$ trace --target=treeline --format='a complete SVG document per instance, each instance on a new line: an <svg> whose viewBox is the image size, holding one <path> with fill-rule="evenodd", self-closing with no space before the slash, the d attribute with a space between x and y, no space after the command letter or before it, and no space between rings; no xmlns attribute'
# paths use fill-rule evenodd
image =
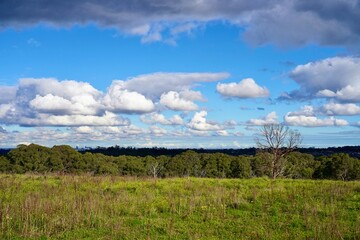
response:
<svg viewBox="0 0 360 240"><path fill-rule="evenodd" d="M161 155L174 156L190 150L199 153L223 153L229 155L235 156L242 155L256 155L257 149L253 147L251 148L229 149L219 149L189 148L184 148L172 149L159 147L147 148L123 147L116 145L115 146L105 147L101 147L99 146L95 148L79 149L80 152L101 153L105 155L116 156L122 155L137 156L143 156L141 157L150 156L156 157ZM360 158L360 146L344 146L340 147L316 148L313 147L305 148L298 148L297 151L310 154L316 157L325 156L329 156L338 153L345 153L351 155L349 156Z"/></svg>
<svg viewBox="0 0 360 240"><path fill-rule="evenodd" d="M29 145L20 145L3 156L0 156L0 172L7 173L24 173L28 172L39 173L47 173L52 172L70 174L91 173L97 175L106 174L111 175L134 176L169 177L183 177L187 176L217 178L245 178L271 176L271 155L264 152L259 152L254 155L246 156L242 155L238 156L234 156L222 153L199 153L190 150L173 156L160 155L156 157L150 156L143 157L122 155L120 156L108 156L103 154L86 152L82 154L69 146L63 145L50 148L34 144ZM281 176L286 178L303 179L326 179L349 180L356 180L360 179L360 159L351 157L347 154L341 153L335 154L328 156L314 157L313 155L299 152L293 152L283 159L284 162Z"/></svg>
<svg viewBox="0 0 360 240"><path fill-rule="evenodd" d="M256 148L232 149L215 149L193 148L178 148L174 149L161 147L143 148L133 147L122 147L115 145L116 146L104 147L99 146L95 148L80 149L79 151L85 153L85 152L96 153L100 153L105 155L114 156L124 155L133 156L142 156L140 157L150 156L157 157L163 155L170 156L174 156L182 153L188 151L193 151L197 153L223 153L229 155L235 156L242 155L254 155L256 152Z"/></svg>

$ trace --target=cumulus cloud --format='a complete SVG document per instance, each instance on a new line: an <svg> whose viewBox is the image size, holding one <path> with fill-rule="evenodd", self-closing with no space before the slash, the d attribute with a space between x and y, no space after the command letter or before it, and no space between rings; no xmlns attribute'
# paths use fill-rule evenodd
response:
<svg viewBox="0 0 360 240"><path fill-rule="evenodd" d="M199 91L195 91L187 89L185 90L184 90L179 93L181 97L187 100L192 101L205 101L204 97L203 97L201 92Z"/></svg>
<svg viewBox="0 0 360 240"><path fill-rule="evenodd" d="M57 115L69 114L92 115L102 114L104 112L99 101L103 94L88 83L69 80L63 81L58 81L57 79L49 78L42 78L38 79L30 78L24 78L20 80L15 99L16 104L18 107L27 108L29 107L43 113L49 113Z"/></svg>
<svg viewBox="0 0 360 240"><path fill-rule="evenodd" d="M167 132L166 130L157 126L150 126L150 133L156 136L164 136Z"/></svg>
<svg viewBox="0 0 360 240"><path fill-rule="evenodd" d="M36 94L42 95L51 94L65 98L70 99L75 96L89 95L95 98L101 96L101 92L86 82L81 82L70 80L59 81L53 78L20 78L19 88L17 91L17 96L21 93L28 93L32 98Z"/></svg>
<svg viewBox="0 0 360 240"><path fill-rule="evenodd" d="M314 116L316 111L314 107L310 105L306 105L302 107L301 108L301 109L297 111L292 112L288 113L292 116Z"/></svg>
<svg viewBox="0 0 360 240"><path fill-rule="evenodd" d="M301 88L286 95L288 99L306 99L318 97L331 98L341 101L352 102L360 102L360 58L354 57L333 57L335 58L330 58L297 66L290 74L290 77L296 81L300 86Z"/></svg>
<svg viewBox="0 0 360 240"><path fill-rule="evenodd" d="M328 103L323 106L322 105L321 111L325 113L327 115L349 115L347 116L356 115L360 115L360 106L350 103L346 104L334 103Z"/></svg>
<svg viewBox="0 0 360 240"><path fill-rule="evenodd" d="M12 124L26 126L75 126L86 125L90 126L97 125L129 125L129 120L115 114L119 109L119 105L109 106L104 105L105 96L114 93L109 91L106 95L85 82L79 82L71 80L61 81L51 78L43 78L39 79L29 78L22 78L16 87L10 89L16 89L15 94L12 94L12 98L8 98L0 106L0 121L4 124ZM128 111L139 111L139 109L133 107L133 103L124 101L127 106L122 108ZM6 87L0 87L0 91L8 88ZM137 94L132 100L136 100Z"/></svg>
<svg viewBox="0 0 360 240"><path fill-rule="evenodd" d="M216 88L218 92L222 95L226 97L248 98L256 98L267 97L269 96L269 92L267 88L257 85L255 81L250 78L246 78L248 79L244 79L238 83L218 83Z"/></svg>
<svg viewBox="0 0 360 240"><path fill-rule="evenodd" d="M223 136L224 137L229 136L229 132L225 130L219 130L215 132L217 133L216 134L219 136Z"/></svg>
<svg viewBox="0 0 360 240"><path fill-rule="evenodd" d="M174 91L170 91L161 95L160 99L160 103L170 109L176 111L194 111L198 109L198 106L193 102L189 100L182 98L180 94L179 93Z"/></svg>
<svg viewBox="0 0 360 240"><path fill-rule="evenodd" d="M337 119L333 117L326 118L324 119L319 119L319 118L315 116L296 115L287 114L284 118L285 123L292 126L314 127L338 126L346 126L350 124L345 120L343 119Z"/></svg>
<svg viewBox="0 0 360 240"><path fill-rule="evenodd" d="M205 101L200 91L191 90L197 83L218 81L230 76L226 73L155 73L131 78L126 81L114 80L107 90L103 92L96 89L88 83L71 80L60 81L53 78L21 78L17 86L0 86L0 123L27 126L78 126L82 125L93 126L97 125L104 126L127 125L130 121L116 114L122 113L127 114L141 114L154 112L157 105L160 110L162 105L170 110L181 111L193 111L199 108L193 101ZM154 115L152 120L167 125L183 125L183 119L176 115L169 119L154 119Z"/></svg>
<svg viewBox="0 0 360 240"><path fill-rule="evenodd" d="M7 103L11 101L15 98L17 90L17 87L13 86L1 86L0 89L0 104Z"/></svg>
<svg viewBox="0 0 360 240"><path fill-rule="evenodd" d="M134 91L142 94L151 99L158 99L164 93L171 92L169 91L181 92L182 98L193 101L196 100L204 100L200 92L190 90L190 88L194 87L197 83L215 82L223 80L229 77L229 73L224 72L214 73L173 73L159 72L157 73L141 75L123 81L123 87L130 91Z"/></svg>
<svg viewBox="0 0 360 240"><path fill-rule="evenodd" d="M284 120L286 124L294 126L313 127L337 126L346 126L350 124L345 120L343 119L338 119L334 117L323 118L323 119L317 117L316 114L321 114L322 109L316 109L312 106L307 105L307 106L302 107L299 111L289 112L284 116Z"/></svg>
<svg viewBox="0 0 360 240"><path fill-rule="evenodd" d="M46 96L37 95L34 99L29 102L29 106L34 109L40 112L45 113L50 113L56 115L72 114L95 115L101 110L101 106L92 96L88 95L83 95L75 96L70 100L63 98L64 97L55 96L51 94L44 95Z"/></svg>
<svg viewBox="0 0 360 240"><path fill-rule="evenodd" d="M150 124L155 124L157 123L163 125L183 125L184 123L184 122L183 118L178 115L175 115L170 118L171 119L165 119L167 118L163 115L158 113L149 113L151 114L142 115L140 116L140 120L145 123Z"/></svg>
<svg viewBox="0 0 360 240"><path fill-rule="evenodd" d="M2 118L6 117L7 113L11 111L12 107L12 105L10 104L1 104L0 107L0 118Z"/></svg>
<svg viewBox="0 0 360 240"><path fill-rule="evenodd" d="M330 98L334 98L343 101L353 101L360 102L360 98L359 93L360 95L360 91L358 86L355 87L350 85L347 85L347 86L335 92L328 89L322 90L317 93L316 96L321 97Z"/></svg>
<svg viewBox="0 0 360 240"><path fill-rule="evenodd" d="M16 123L22 126L85 126L110 126L127 125L131 124L129 120L121 117L113 113L106 111L103 115L99 116L83 115L56 115L42 114L38 114L36 118L22 117L19 118Z"/></svg>
<svg viewBox="0 0 360 240"><path fill-rule="evenodd" d="M271 112L266 116L262 118L258 119L251 119L246 122L249 125L261 126L271 124L275 124L279 123L277 114L275 113L277 112Z"/></svg>
<svg viewBox="0 0 360 240"><path fill-rule="evenodd" d="M131 91L124 88L124 82L120 81L113 81L112 85L109 87L108 92L104 97L103 102L107 108L111 109L113 112L124 113L145 113L153 111L155 107L152 101L148 99L143 95L137 92Z"/></svg>
<svg viewBox="0 0 360 240"><path fill-rule="evenodd" d="M173 42L177 35L186 34L207 23L219 20L229 22L245 29L244 37L249 42L256 45L268 43L274 43L278 45L301 45L315 42L326 45L342 45L351 46L358 43L360 32L358 25L360 18L360 7L357 1L351 0L340 1L336 0L321 1L299 0L288 1L284 0L260 0L248 1L244 0L224 2L220 0L204 1L193 1L183 0L177 1L155 0L123 1L107 0L103 1L95 0L88 1L84 0L73 1L69 0L46 2L40 0L22 1L3 0L0 4L0 27L19 27L35 25L42 23L59 26L68 26L79 24L95 23L104 27L114 27L124 32L141 36L143 42L160 41Z"/></svg>
<svg viewBox="0 0 360 240"><path fill-rule="evenodd" d="M130 126L125 126L121 128L122 132L125 136L137 135L141 135L147 132L143 129L137 126L133 125L128 125Z"/></svg>
<svg viewBox="0 0 360 240"><path fill-rule="evenodd" d="M201 112L196 112L191 120L188 124L187 126L191 129L197 131L208 131L223 130L224 128L224 127L217 123L213 122L211 122L206 119L207 113L206 111L199 111Z"/></svg>

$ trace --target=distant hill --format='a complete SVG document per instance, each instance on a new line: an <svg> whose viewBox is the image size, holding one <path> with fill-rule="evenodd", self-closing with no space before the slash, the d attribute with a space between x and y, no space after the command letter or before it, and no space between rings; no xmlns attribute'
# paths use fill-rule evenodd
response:
<svg viewBox="0 0 360 240"><path fill-rule="evenodd" d="M11 149L0 149L0 157L1 155L5 155L11 150L13 149Z"/></svg>

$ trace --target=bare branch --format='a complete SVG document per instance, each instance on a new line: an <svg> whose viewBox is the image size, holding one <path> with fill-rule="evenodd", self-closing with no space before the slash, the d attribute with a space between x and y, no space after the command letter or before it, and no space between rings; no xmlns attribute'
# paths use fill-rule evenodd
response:
<svg viewBox="0 0 360 240"><path fill-rule="evenodd" d="M258 148L262 149L267 151L273 155L272 164L272 177L275 178L279 176L282 172L284 167L284 157L295 149L301 144L302 140L301 134L299 132L290 130L290 127L280 124L268 124L270 125L265 125L260 128L259 132L255 138L255 142Z"/></svg>

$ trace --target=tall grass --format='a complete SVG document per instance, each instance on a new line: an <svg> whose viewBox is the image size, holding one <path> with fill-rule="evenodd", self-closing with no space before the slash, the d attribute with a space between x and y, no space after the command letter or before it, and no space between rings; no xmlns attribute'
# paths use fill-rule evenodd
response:
<svg viewBox="0 0 360 240"><path fill-rule="evenodd" d="M198 178L146 179L81 175L83 176L31 175L0 175L0 239L209 239L360 239L360 182L321 181L305 180L271 180L262 178L241 180L235 179L202 179Z"/></svg>

